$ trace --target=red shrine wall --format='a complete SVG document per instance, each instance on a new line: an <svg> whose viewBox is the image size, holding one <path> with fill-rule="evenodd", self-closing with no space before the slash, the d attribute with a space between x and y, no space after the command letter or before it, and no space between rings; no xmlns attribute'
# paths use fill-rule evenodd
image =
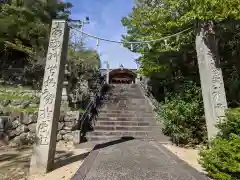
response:
<svg viewBox="0 0 240 180"><path fill-rule="evenodd" d="M123 69L124 70L120 69L116 69L118 70L114 70L110 72L109 77L109 82L115 84L113 83L129 84L135 83L136 74L129 70Z"/></svg>

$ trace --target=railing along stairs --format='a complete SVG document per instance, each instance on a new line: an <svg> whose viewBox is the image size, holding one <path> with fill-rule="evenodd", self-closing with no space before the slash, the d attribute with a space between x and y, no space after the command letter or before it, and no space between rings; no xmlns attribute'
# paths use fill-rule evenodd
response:
<svg viewBox="0 0 240 180"><path fill-rule="evenodd" d="M143 92L145 96L150 102L152 106L154 109L154 110L158 110L157 109L159 105L158 101L156 100L152 93L148 88L148 87L145 83L141 82L139 84L141 89L142 89Z"/></svg>
<svg viewBox="0 0 240 180"><path fill-rule="evenodd" d="M86 109L82 115L79 122L77 127L77 131L80 131L78 135L80 136L80 142L78 143L85 142L86 140L86 133L89 131L93 130L93 125L95 122L96 118L98 114L98 109L101 104L101 101L107 90L106 87L108 87L105 80L103 80L103 81L92 99L89 103Z"/></svg>

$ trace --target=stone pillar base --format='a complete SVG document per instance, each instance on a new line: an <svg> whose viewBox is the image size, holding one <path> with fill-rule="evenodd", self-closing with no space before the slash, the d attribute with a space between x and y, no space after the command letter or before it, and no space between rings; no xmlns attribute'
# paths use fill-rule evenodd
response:
<svg viewBox="0 0 240 180"><path fill-rule="evenodd" d="M72 132L73 136L73 144L76 145L80 144L81 140L81 131L79 130L74 131Z"/></svg>

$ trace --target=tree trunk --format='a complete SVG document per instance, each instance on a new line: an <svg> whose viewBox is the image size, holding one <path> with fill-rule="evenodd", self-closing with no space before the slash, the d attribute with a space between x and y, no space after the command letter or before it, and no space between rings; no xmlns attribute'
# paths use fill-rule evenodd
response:
<svg viewBox="0 0 240 180"><path fill-rule="evenodd" d="M208 135L208 139L211 140L218 133L218 129L215 126L219 120L225 117L225 111L227 108L227 104L223 80L222 71L220 67L219 60L216 37L213 23L199 23L198 26L196 40L196 48L199 68L201 84L203 100L204 104L205 117L207 126Z"/></svg>

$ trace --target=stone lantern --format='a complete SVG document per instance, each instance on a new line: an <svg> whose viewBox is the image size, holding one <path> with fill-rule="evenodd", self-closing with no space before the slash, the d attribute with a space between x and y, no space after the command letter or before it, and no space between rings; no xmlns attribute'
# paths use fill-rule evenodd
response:
<svg viewBox="0 0 240 180"><path fill-rule="evenodd" d="M62 94L61 107L62 111L67 112L69 109L68 94L68 87L69 83L68 81L70 73L68 69L68 65L66 63L64 70L64 78L63 83Z"/></svg>

